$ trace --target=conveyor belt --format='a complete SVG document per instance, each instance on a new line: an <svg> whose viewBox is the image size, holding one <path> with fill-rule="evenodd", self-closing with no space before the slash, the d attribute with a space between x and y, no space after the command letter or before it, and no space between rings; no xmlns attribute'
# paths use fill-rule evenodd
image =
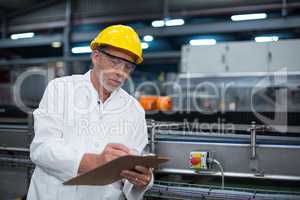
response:
<svg viewBox="0 0 300 200"><path fill-rule="evenodd" d="M300 200L300 192L281 191L271 190L261 190L247 189L227 187L223 190L219 187L213 186L200 185L183 183L172 182L160 181L156 181L154 185L146 194L147 197L161 198L172 199L184 199L184 200L188 199L192 200L197 199L202 199L209 200L207 199L215 200L220 199L237 200L235 199L244 200L296 200Z"/></svg>

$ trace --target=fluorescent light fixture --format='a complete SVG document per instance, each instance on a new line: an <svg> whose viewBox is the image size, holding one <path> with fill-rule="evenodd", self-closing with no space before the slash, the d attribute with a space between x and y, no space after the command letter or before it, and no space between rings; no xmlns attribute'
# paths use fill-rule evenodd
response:
<svg viewBox="0 0 300 200"><path fill-rule="evenodd" d="M214 39L193 39L189 41L189 44L193 46L204 45L214 45L216 44L216 40Z"/></svg>
<svg viewBox="0 0 300 200"><path fill-rule="evenodd" d="M182 19L173 19L169 20L166 20L165 25L168 26L177 26L184 25L185 21Z"/></svg>
<svg viewBox="0 0 300 200"><path fill-rule="evenodd" d="M177 26L184 25L185 23L184 19L170 19L166 20L158 20L152 21L152 26L155 27L171 26Z"/></svg>
<svg viewBox="0 0 300 200"><path fill-rule="evenodd" d="M145 35L143 38L143 40L146 42L150 42L154 40L152 39L154 39L152 35Z"/></svg>
<svg viewBox="0 0 300 200"><path fill-rule="evenodd" d="M260 37L255 37L255 41L258 42L271 42L278 41L279 37L277 36L258 36Z"/></svg>
<svg viewBox="0 0 300 200"><path fill-rule="evenodd" d="M26 33L12 34L10 37L11 39L16 40L17 39L30 38L34 37L34 33L32 32L28 32Z"/></svg>
<svg viewBox="0 0 300 200"><path fill-rule="evenodd" d="M165 24L164 20L154 20L156 21L152 21L152 27L163 27Z"/></svg>
<svg viewBox="0 0 300 200"><path fill-rule="evenodd" d="M92 51L90 47L91 46L83 46L79 47L74 47L71 49L72 53L76 54L87 53L91 53Z"/></svg>
<svg viewBox="0 0 300 200"><path fill-rule="evenodd" d="M147 49L149 46L149 44L145 42L142 42L142 49Z"/></svg>
<svg viewBox="0 0 300 200"><path fill-rule="evenodd" d="M237 21L252 20L263 19L267 18L267 14L265 13L257 13L253 14L248 14L236 15L232 15L231 18L232 21Z"/></svg>
<svg viewBox="0 0 300 200"><path fill-rule="evenodd" d="M61 42L57 42L59 41L56 42L52 42L51 46L54 48L60 48L62 46Z"/></svg>

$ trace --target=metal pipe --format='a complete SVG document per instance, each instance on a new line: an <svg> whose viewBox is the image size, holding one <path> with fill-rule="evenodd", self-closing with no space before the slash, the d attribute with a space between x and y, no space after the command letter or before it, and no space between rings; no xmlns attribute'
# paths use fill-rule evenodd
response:
<svg viewBox="0 0 300 200"><path fill-rule="evenodd" d="M0 129L0 132L4 133L2 132L9 133L23 133L21 134L26 133L29 131L26 129Z"/></svg>
<svg viewBox="0 0 300 200"><path fill-rule="evenodd" d="M23 152L29 152L31 151L27 148L22 148L10 147L6 147L0 146L0 152L1 150L4 151L8 151Z"/></svg>
<svg viewBox="0 0 300 200"><path fill-rule="evenodd" d="M155 154L155 137L156 129L155 131L156 127L155 122L154 120L151 120L151 128L150 143L150 153Z"/></svg>
<svg viewBox="0 0 300 200"><path fill-rule="evenodd" d="M281 13L282 17L286 17L288 13L287 12L287 0L282 0L282 8Z"/></svg>
<svg viewBox="0 0 300 200"><path fill-rule="evenodd" d="M250 129L251 133L250 138L251 154L251 158L252 160L256 159L256 127L255 122L252 122L251 131Z"/></svg>
<svg viewBox="0 0 300 200"><path fill-rule="evenodd" d="M64 50L63 52L64 58L68 58L70 55L70 47L71 29L71 13L72 15L71 6L71 0L66 0L66 8L65 13L66 21L66 25L64 29L63 37L63 41L64 45L63 44ZM71 74L70 73L70 64L67 59L65 59L64 66L65 75Z"/></svg>
<svg viewBox="0 0 300 200"><path fill-rule="evenodd" d="M253 120L252 123L250 130L251 133L250 138L251 155L250 159L252 160L256 159L256 150L257 146L256 142L257 144L256 138L257 134L255 133L258 131L262 131L271 130L271 127L263 125L259 126L256 126L256 124Z"/></svg>
<svg viewBox="0 0 300 200"><path fill-rule="evenodd" d="M155 120L150 120L150 123L148 123L147 127L151 129L150 134L150 145L149 147L150 153L155 154L156 150L155 151L155 146L157 141L156 140L157 128L177 128L183 126L183 124L181 123L160 123L160 124L155 122Z"/></svg>
<svg viewBox="0 0 300 200"><path fill-rule="evenodd" d="M248 173L228 172L224 172L224 177L228 177L247 178L255 179L270 180L281 180L296 181L300 181L300 176L276 175L278 174L271 175L273 174L264 174L264 176L256 176L256 175L252 173ZM155 170L155 173L170 174L192 175L197 175L216 176L221 176L221 173L219 173L208 171L197 171L189 169L185 169L167 168L161 168Z"/></svg>
<svg viewBox="0 0 300 200"><path fill-rule="evenodd" d="M213 163L217 165L221 173L222 181L221 188L224 189L224 171L222 165L218 160L214 159L212 159L211 163Z"/></svg>
<svg viewBox="0 0 300 200"><path fill-rule="evenodd" d="M1 34L2 32L1 36L2 34L2 39L5 39L7 36L7 19L4 15L2 18L2 24L1 31L2 29Z"/></svg>
<svg viewBox="0 0 300 200"><path fill-rule="evenodd" d="M9 162L19 164L31 165L33 164L31 160L30 159L14 158L0 157L0 163L1 161L4 162Z"/></svg>
<svg viewBox="0 0 300 200"><path fill-rule="evenodd" d="M28 125L16 125L4 124L0 124L0 130L5 129L20 130L27 130L28 129Z"/></svg>
<svg viewBox="0 0 300 200"><path fill-rule="evenodd" d="M164 0L163 3L163 16L165 21L167 17L168 19L169 15L169 6L168 8L169 4L169 0Z"/></svg>

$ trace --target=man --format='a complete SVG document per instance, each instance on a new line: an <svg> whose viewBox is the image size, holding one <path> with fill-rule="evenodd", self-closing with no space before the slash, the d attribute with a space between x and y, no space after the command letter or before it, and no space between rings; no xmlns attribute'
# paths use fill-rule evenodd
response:
<svg viewBox="0 0 300 200"><path fill-rule="evenodd" d="M150 169L140 166L136 166L134 171L122 171L121 176L125 179L106 186L63 186L63 182L119 157L136 153L141 154L148 141L144 110L134 98L120 88L133 71L136 64L140 64L143 60L142 55L141 43L137 34L132 28L122 25L114 25L103 30L91 43L92 52L91 57L93 69L83 75L74 75L56 79L50 82L45 92L38 108L34 111L35 129L35 136L30 147L30 158L36 165L31 182L27 198L29 200L79 200L83 199L92 200L124 199L133 200L141 199L145 191L150 188L153 183L153 178Z"/></svg>

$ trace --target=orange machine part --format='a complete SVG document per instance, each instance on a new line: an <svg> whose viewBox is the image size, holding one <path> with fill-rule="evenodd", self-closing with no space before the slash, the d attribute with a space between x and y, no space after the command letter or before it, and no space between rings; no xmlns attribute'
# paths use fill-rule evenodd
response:
<svg viewBox="0 0 300 200"><path fill-rule="evenodd" d="M157 101L157 106L159 110L164 111L168 111L172 109L172 105L171 98L168 96L162 96L158 98Z"/></svg>
<svg viewBox="0 0 300 200"><path fill-rule="evenodd" d="M147 111L152 110L156 110L157 108L157 101L158 97L156 96L140 96L139 101L141 105L144 109L145 110Z"/></svg>
<svg viewBox="0 0 300 200"><path fill-rule="evenodd" d="M168 96L142 96L144 95L140 96L139 101L143 108L147 111L151 110L155 110L168 111L172 109L172 107L171 98Z"/></svg>

